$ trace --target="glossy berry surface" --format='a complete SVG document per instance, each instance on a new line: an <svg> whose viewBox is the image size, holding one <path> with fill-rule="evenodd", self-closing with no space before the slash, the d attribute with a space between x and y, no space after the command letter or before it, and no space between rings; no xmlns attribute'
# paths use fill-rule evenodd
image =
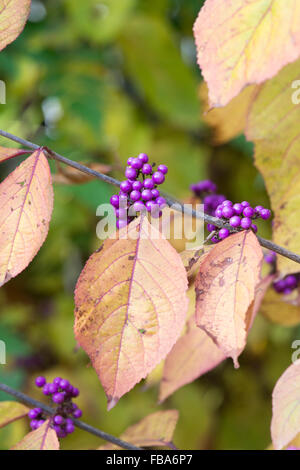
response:
<svg viewBox="0 0 300 470"><path fill-rule="evenodd" d="M75 429L72 417L77 419L82 416L82 412L72 400L75 397L79 396L79 389L71 385L69 381L60 377L55 377L52 382L47 383L45 378L41 376L36 378L35 382L38 387L43 386L43 394L46 389L46 395L51 397L52 403L56 405L55 413L50 418L50 425L55 431L58 437L63 438L74 432ZM41 408L33 408L27 413L30 420L30 426L32 430L35 430L42 426L49 417L45 414Z"/></svg>
<svg viewBox="0 0 300 470"><path fill-rule="evenodd" d="M166 200L160 196L160 192L156 186L163 183L168 172L168 167L163 164L158 165L157 170L154 170L155 164L151 165L149 162L149 157L144 152L135 157L130 157L127 161L127 167L125 171L126 180L121 182L119 194L111 195L110 202L114 209L116 218L116 225L117 229L125 228L135 217L147 211L151 216L156 218L161 216L161 212L159 208L163 208L166 204ZM46 394L50 394L48 388L46 388ZM218 203L222 202L224 199L218 199ZM51 387L51 394L54 390L53 385Z"/></svg>

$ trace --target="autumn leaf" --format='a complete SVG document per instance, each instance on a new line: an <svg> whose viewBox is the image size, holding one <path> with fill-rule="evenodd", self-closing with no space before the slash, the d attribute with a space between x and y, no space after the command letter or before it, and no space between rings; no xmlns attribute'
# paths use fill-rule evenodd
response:
<svg viewBox="0 0 300 470"><path fill-rule="evenodd" d="M0 403L0 428L1 428L12 422L17 420L26 416L29 410L26 406L17 402L9 401L3 401L1 402Z"/></svg>
<svg viewBox="0 0 300 470"><path fill-rule="evenodd" d="M300 159L300 137L298 125L300 118L300 107L294 104L292 98L293 91L292 84L294 80L299 80L300 76L299 68L300 60L280 71L279 75L261 87L250 112L246 134L248 139L255 142L255 163L264 178L271 201L272 209L275 217L273 224L273 241L295 253L300 253L300 233L298 229L298 223L300 216L300 175L299 171ZM285 257L278 257L277 266L280 273L284 276L297 270L294 262Z"/></svg>
<svg viewBox="0 0 300 470"><path fill-rule="evenodd" d="M118 239L108 238L100 249L90 257L78 280L75 292L75 334L78 342L88 354L105 390L108 400L108 409L112 408L124 394L149 373L168 353L178 338L184 325L188 304L186 295L187 285L187 276L179 255L164 237L145 218L138 218L129 225L127 238L123 238L127 229L120 230Z"/></svg>
<svg viewBox="0 0 300 470"><path fill-rule="evenodd" d="M225 106L233 98L247 85L261 83L273 77L286 65L298 59L300 55L300 3L294 0L238 0L232 1L206 0L194 25L194 33L197 49L198 62L209 88L210 105L216 107Z"/></svg>
<svg viewBox="0 0 300 470"><path fill-rule="evenodd" d="M180 337L167 357L165 362L162 381L160 386L159 401L161 402L181 387L192 382L222 362L226 357L205 331L197 327L195 320L195 316L192 316L188 322L187 331L184 335Z"/></svg>
<svg viewBox="0 0 300 470"><path fill-rule="evenodd" d="M204 259L201 265L195 281L196 299L196 321L199 327L205 330L213 339L227 357L232 357L235 367L238 367L238 357L245 347L247 334L247 325L249 321L249 315L248 311L255 297L256 289L260 282L260 271L263 258L263 253L256 237L251 231L243 231L232 235L214 247Z"/></svg>
<svg viewBox="0 0 300 470"><path fill-rule="evenodd" d="M225 107L209 109L208 96L208 91L206 83L202 82L199 89L200 98L204 106L203 120L213 129L213 142L216 146L227 142L242 133L243 133L246 126L247 118L250 106L254 99L259 89L259 86L252 85L247 87L227 105Z"/></svg>
<svg viewBox="0 0 300 470"><path fill-rule="evenodd" d="M50 426L49 419L44 424L37 429L27 434L21 441L11 448L11 450L59 450L59 442L55 431Z"/></svg>
<svg viewBox="0 0 300 470"><path fill-rule="evenodd" d="M53 193L50 169L46 158L40 148L18 166L0 185L0 201L1 205L0 222L0 287L25 269L40 249L47 235L53 206Z"/></svg>
<svg viewBox="0 0 300 470"><path fill-rule="evenodd" d="M0 0L0 50L4 49L5 47L17 38L22 31L24 27L28 17L30 10L31 0Z"/></svg>
<svg viewBox="0 0 300 470"><path fill-rule="evenodd" d="M178 410L165 410L153 413L149 415L136 424L128 428L120 437L120 439L140 447L172 447L173 432L174 433L178 418ZM108 443L100 447L99 450L120 450L122 449L118 446Z"/></svg>
<svg viewBox="0 0 300 470"><path fill-rule="evenodd" d="M204 257L212 248L212 246L210 245L202 245L200 246L192 249L188 249L181 252L180 255L188 276L191 276L196 272L200 262L202 262Z"/></svg>
<svg viewBox="0 0 300 470"><path fill-rule="evenodd" d="M271 429L272 441L275 449L281 449L294 439L300 431L300 402L299 398L300 378L300 360L299 360L289 366L277 382L273 391L273 411Z"/></svg>
<svg viewBox="0 0 300 470"><path fill-rule="evenodd" d="M25 150L19 149L0 147L0 162L2 162L12 158L16 157L20 155L23 155L30 152Z"/></svg>

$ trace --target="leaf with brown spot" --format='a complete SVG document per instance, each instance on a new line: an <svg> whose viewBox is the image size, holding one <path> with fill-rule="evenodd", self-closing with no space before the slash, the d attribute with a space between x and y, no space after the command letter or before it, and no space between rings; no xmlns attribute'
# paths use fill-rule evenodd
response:
<svg viewBox="0 0 300 470"><path fill-rule="evenodd" d="M136 424L128 428L120 437L120 439L140 447L173 447L172 442L173 436L178 418L178 410L165 410L153 413L149 415ZM100 450L123 450L118 446L108 443L98 448Z"/></svg>
<svg viewBox="0 0 300 470"><path fill-rule="evenodd" d="M227 357L232 357L235 367L238 367L238 357L245 347L247 334L247 313L255 297L256 289L260 282L260 272L263 259L263 252L255 235L250 231L243 231L232 235L214 247L204 259L201 265L195 281L196 299L196 321L198 326L204 329L221 349Z"/></svg>
<svg viewBox="0 0 300 470"><path fill-rule="evenodd" d="M75 294L75 335L78 342L88 354L100 379L108 398L108 409L112 408L124 394L149 373L169 352L178 338L184 325L188 307L187 290L187 277L180 256L165 238L143 217L137 219L129 224L127 237L125 237L127 228L121 230L117 239L110 238L105 241L102 250L93 254L86 264L77 283Z"/></svg>

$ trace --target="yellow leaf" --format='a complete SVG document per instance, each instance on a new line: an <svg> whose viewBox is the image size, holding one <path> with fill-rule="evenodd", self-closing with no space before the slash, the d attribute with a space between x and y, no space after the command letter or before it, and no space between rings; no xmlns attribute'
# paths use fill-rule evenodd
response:
<svg viewBox="0 0 300 470"><path fill-rule="evenodd" d="M238 367L238 357L245 347L249 320L248 310L254 300L257 288L260 282L260 272L263 259L263 253L256 237L251 231L245 231L232 235L214 247L204 259L201 265L195 281L196 299L196 323L211 336L227 357L232 357L235 367Z"/></svg>
<svg viewBox="0 0 300 470"><path fill-rule="evenodd" d="M50 426L49 419L44 424L37 429L27 434L21 441L11 448L11 450L59 450L59 442L55 431Z"/></svg>
<svg viewBox="0 0 300 470"><path fill-rule="evenodd" d="M29 410L26 406L20 403L11 401L2 401L4 402L0 402L0 428L1 428L14 421L24 417L25 416L26 416Z"/></svg>
<svg viewBox="0 0 300 470"><path fill-rule="evenodd" d="M218 145L226 142L243 133L246 126L247 117L249 108L259 89L259 86L252 85L247 87L228 104L224 107L210 109L208 102L208 91L206 83L202 82L199 89L200 97L204 105L204 110L203 119L209 126L213 128L213 143Z"/></svg>
<svg viewBox="0 0 300 470"><path fill-rule="evenodd" d="M232 1L206 0L205 4L201 10L194 26L194 32L198 56L198 62L209 88L209 95L211 106L217 107L224 106L233 98L247 85L261 83L273 77L286 65L298 59L300 55L300 3L296 0L236 0Z"/></svg>
<svg viewBox="0 0 300 470"><path fill-rule="evenodd" d="M49 164L43 152L39 149L18 166L0 185L0 203L1 207L0 220L0 287L27 267L42 245L47 235L53 206L53 192Z"/></svg>
<svg viewBox="0 0 300 470"><path fill-rule="evenodd" d="M160 447L165 446L169 447L172 446L172 441L173 435L178 419L178 410L166 410L164 411L159 411L149 415L136 424L128 428L120 437L123 440L140 447ZM109 443L100 447L99 450L121 450L121 448L115 445Z"/></svg>
<svg viewBox="0 0 300 470"><path fill-rule="evenodd" d="M262 86L251 109L247 129L247 138L255 142L255 159L256 165L263 176L266 184L275 218L273 224L273 238L274 242L296 253L300 253L300 233L298 229L300 214L300 174L299 170L300 160L300 136L299 131L300 107L293 103L292 96L293 92L292 85L293 81L300 78L299 68L300 60L282 70L279 75ZM283 276L297 271L297 265L292 261L279 255L277 263L278 269Z"/></svg>
<svg viewBox="0 0 300 470"><path fill-rule="evenodd" d="M164 237L143 217L137 219L130 224L126 238L126 228L121 230L117 239L107 239L99 250L91 256L81 274L76 287L75 296L75 334L78 342L90 357L108 398L108 409L112 408L122 396L151 371L168 353L178 338L184 325L188 306L187 291L187 276L179 255Z"/></svg>
<svg viewBox="0 0 300 470"><path fill-rule="evenodd" d="M300 308L299 304L294 304L288 301L287 296L281 295L283 294L278 294L273 288L269 289L264 298L260 309L262 314L268 319L275 323L280 324L284 326L294 326L300 323Z"/></svg>

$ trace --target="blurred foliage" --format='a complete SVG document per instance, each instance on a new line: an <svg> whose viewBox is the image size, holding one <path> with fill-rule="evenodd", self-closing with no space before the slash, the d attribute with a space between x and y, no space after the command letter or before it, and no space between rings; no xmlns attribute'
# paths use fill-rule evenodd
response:
<svg viewBox="0 0 300 470"><path fill-rule="evenodd" d="M74 160L110 164L114 167L113 177L122 178L121 170L128 157L146 151L155 162L168 164L170 169L164 189L179 198L189 198L189 184L210 177L218 184L219 191L236 200L248 200L252 203L269 204L263 181L253 165L251 146L242 135L225 145L213 146L210 131L201 119L201 106L197 96L201 75L197 67L192 32L193 23L203 2L199 0L88 0L81 2L70 0L34 0L30 19L22 35L0 54L1 79L7 84L7 105L0 105L0 127L41 144L47 145ZM0 290L0 338L7 344L7 365L0 365L0 380L41 399L31 383L38 373L50 378L57 374L67 378L82 390L78 402L84 410L84 420L118 436L125 428L158 409L178 408L180 415L174 441L179 448L238 449L264 449L270 442L271 391L276 381L291 360L291 342L300 335L300 330L273 325L260 316L256 321L246 351L242 356L240 369L235 371L229 360L194 383L179 390L162 405L157 405L157 386L147 388L140 384L122 399L114 409L108 413L102 387L84 352L77 348L73 333L73 292L76 280L87 258L101 243L96 237L96 206L109 200L113 188L97 180L81 185L55 185L55 206L49 234L45 244L27 270ZM98 438L78 430L62 442L62 448L90 449L100 445ZM5 449L17 442L29 426L25 419L0 431L0 448ZM13 169L15 162L10 161L0 166L2 179ZM271 237L271 226L264 222L260 230L262 236ZM7 141L1 140L1 145L8 145ZM0 399L8 399L1 393Z"/></svg>

